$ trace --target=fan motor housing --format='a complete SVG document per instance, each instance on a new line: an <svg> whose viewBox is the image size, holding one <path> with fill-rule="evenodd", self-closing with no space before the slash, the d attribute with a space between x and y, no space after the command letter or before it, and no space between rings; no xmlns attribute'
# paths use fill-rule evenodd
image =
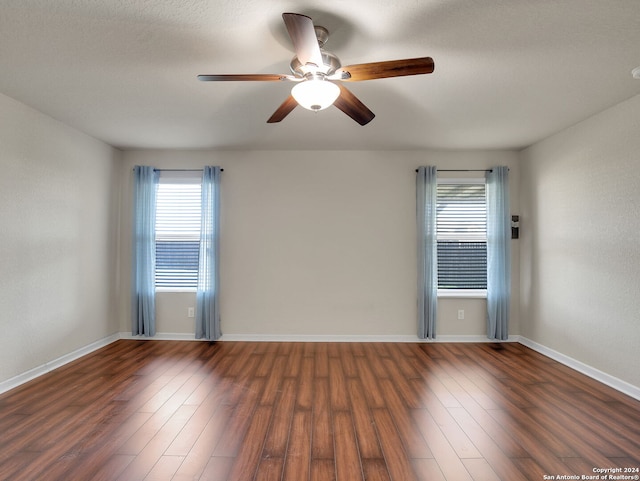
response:
<svg viewBox="0 0 640 481"><path fill-rule="evenodd" d="M309 73L322 73L326 76L329 76L336 72L342 66L340 61L337 56L330 52L321 50L323 65L317 66L313 64L302 64L296 56L291 60L290 67L292 73L298 77L304 77Z"/></svg>

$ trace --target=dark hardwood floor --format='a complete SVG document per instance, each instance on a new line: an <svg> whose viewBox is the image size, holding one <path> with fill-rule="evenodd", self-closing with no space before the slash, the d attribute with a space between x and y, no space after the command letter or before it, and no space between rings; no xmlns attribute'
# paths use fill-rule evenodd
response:
<svg viewBox="0 0 640 481"><path fill-rule="evenodd" d="M193 480L434 481L512 481L560 479L564 476L602 476L593 469L621 468L631 471L607 474L637 476L640 465L640 402L618 392L518 344L284 343L137 341L121 340L0 396L0 480L90 481L109 480Z"/></svg>

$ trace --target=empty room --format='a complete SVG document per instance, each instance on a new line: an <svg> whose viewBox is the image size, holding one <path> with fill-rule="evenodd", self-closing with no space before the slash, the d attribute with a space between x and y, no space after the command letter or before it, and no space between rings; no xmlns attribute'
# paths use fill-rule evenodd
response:
<svg viewBox="0 0 640 481"><path fill-rule="evenodd" d="M0 0L0 481L191 480L214 481L443 481L640 480L640 39L640 3L636 0L469 0L329 1Z"/></svg>

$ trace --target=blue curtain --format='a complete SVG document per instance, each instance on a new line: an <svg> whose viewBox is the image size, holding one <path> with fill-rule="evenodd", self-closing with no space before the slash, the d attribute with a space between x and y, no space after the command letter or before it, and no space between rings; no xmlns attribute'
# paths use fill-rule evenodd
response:
<svg viewBox="0 0 640 481"><path fill-rule="evenodd" d="M507 340L510 308L511 284L511 252L510 248L511 232L509 197L508 168L503 165L492 169L486 176L487 214L487 338L498 340Z"/></svg>
<svg viewBox="0 0 640 481"><path fill-rule="evenodd" d="M154 168L146 166L134 166L134 201L133 224L132 296L132 335L154 336L156 332L155 319L155 241L156 201L159 173Z"/></svg>
<svg viewBox="0 0 640 481"><path fill-rule="evenodd" d="M218 340L221 336L219 302L219 191L221 168L208 166L203 169L202 194L202 213L197 292L196 303L196 339Z"/></svg>
<svg viewBox="0 0 640 481"><path fill-rule="evenodd" d="M417 199L418 267L418 337L422 339L434 339L436 335L437 279L437 248L436 225L437 185L437 170L435 166L427 166L418 168L416 187Z"/></svg>

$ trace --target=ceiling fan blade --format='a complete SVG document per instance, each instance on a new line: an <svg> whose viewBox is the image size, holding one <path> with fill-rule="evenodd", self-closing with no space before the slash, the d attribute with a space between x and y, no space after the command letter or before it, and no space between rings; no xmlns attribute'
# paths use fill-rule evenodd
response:
<svg viewBox="0 0 640 481"><path fill-rule="evenodd" d="M197 76L200 81L279 81L290 80L292 76L281 74L202 74Z"/></svg>
<svg viewBox="0 0 640 481"><path fill-rule="evenodd" d="M317 66L323 66L323 61L322 56L316 35L312 19L308 16L294 13L283 13L283 19L290 37L293 43L297 58L304 65L311 62Z"/></svg>
<svg viewBox="0 0 640 481"><path fill-rule="evenodd" d="M281 121L298 105L295 99L290 95L278 108L267 121L267 123L276 123Z"/></svg>
<svg viewBox="0 0 640 481"><path fill-rule="evenodd" d="M340 95L334 103L335 106L361 125L363 126L369 123L376 115L369 109L350 91L343 86L339 85L341 91Z"/></svg>
<svg viewBox="0 0 640 481"><path fill-rule="evenodd" d="M434 72L434 60L430 57L417 58L359 64L342 67L331 77L347 81L359 81L384 78L424 74L428 74Z"/></svg>

